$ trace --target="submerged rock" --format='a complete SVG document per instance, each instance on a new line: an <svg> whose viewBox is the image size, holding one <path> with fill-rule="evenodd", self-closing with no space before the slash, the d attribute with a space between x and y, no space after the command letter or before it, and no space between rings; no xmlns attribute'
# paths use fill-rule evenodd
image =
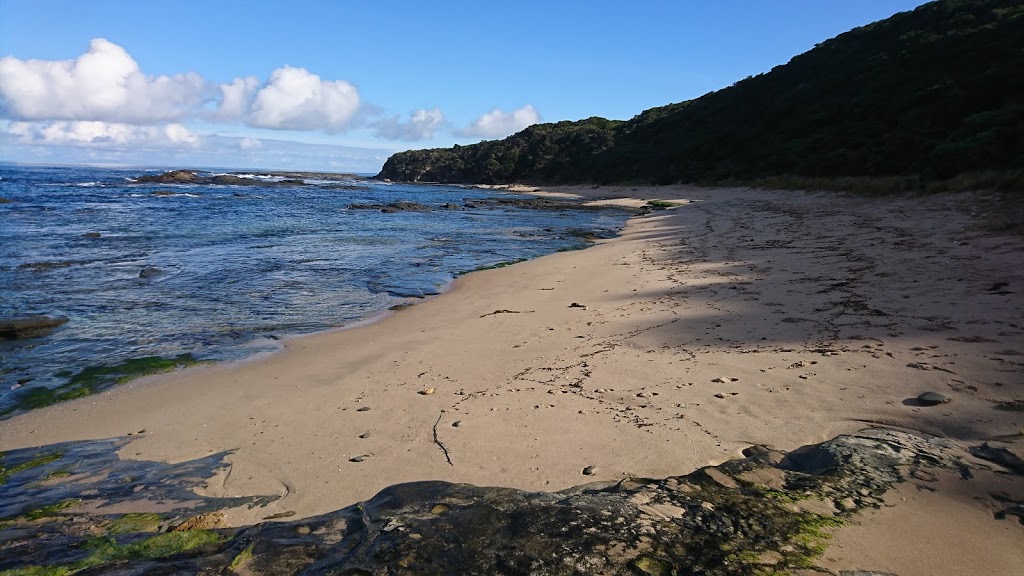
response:
<svg viewBox="0 0 1024 576"><path fill-rule="evenodd" d="M349 205L347 209L354 210L376 210L382 213L393 213L409 211L422 212L432 210L429 206L415 202L400 201L384 204L360 204L358 203Z"/></svg>
<svg viewBox="0 0 1024 576"><path fill-rule="evenodd" d="M67 318L52 317L41 315L36 315L6 319L0 319L0 339L22 339L40 337L50 334L56 328L68 322Z"/></svg>
<svg viewBox="0 0 1024 576"><path fill-rule="evenodd" d="M149 266L142 269L139 274L139 278L148 278L162 274L163 272L162 270L156 267Z"/></svg>

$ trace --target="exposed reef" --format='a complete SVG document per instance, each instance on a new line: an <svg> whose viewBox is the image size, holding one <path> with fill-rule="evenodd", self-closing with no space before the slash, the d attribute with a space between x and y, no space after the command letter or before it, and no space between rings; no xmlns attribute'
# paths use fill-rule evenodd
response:
<svg viewBox="0 0 1024 576"><path fill-rule="evenodd" d="M309 173L298 172L276 173L259 173L255 179L250 173L216 174L202 175L198 172L190 170L171 170L158 175L142 175L133 179L134 183L150 184L154 183L161 184L224 185L275 187L289 187L313 185L307 180L327 181L329 184L321 184L334 188L359 189L364 188L357 185L341 183L364 178L351 174L335 174L315 172Z"/></svg>
<svg viewBox="0 0 1024 576"><path fill-rule="evenodd" d="M111 451L124 440L97 441L10 452L4 457L5 483L0 485L0 574L69 574L88 569L90 574L186 574L209 573L279 574L642 574L768 575L812 567L826 548L831 531L864 509L881 506L883 494L898 484L946 470L968 477L986 464L972 458L966 448L948 440L883 429L872 429L787 453L752 446L747 457L662 480L636 479L589 484L550 494L440 482L417 482L390 486L368 501L327 514L291 522L265 523L238 529L217 528L217 506L268 503L266 497L219 502L189 494L187 489L223 464L224 453L178 465L118 461ZM181 505L159 515L149 510L157 499L187 504L192 517L184 522ZM99 514L106 505L131 501L136 511L126 515ZM1021 502L1006 502L1004 517L1020 516ZM107 480L73 481L86 473L96 477L110 471Z"/></svg>

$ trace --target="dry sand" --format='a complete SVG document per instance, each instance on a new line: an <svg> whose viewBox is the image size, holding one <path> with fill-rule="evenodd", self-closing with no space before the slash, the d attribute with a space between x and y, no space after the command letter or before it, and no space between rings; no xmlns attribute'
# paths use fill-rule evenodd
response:
<svg viewBox="0 0 1024 576"><path fill-rule="evenodd" d="M369 497L391 483L429 479L554 491L593 480L675 475L735 457L752 442L788 450L878 423L1024 450L1024 239L985 230L991 197L964 194L919 198L865 199L834 194L678 187L607 188L573 187L545 191L623 205L641 205L652 199L687 201L679 207L632 219L620 237L579 252L564 253L460 278L449 292L366 326L291 339L285 351L272 356L138 381L98 395L0 421L0 450L146 431L122 450L122 457L177 462L231 449L231 469L208 486L210 495L277 494L282 498L268 508L234 511L229 520L238 525L290 510L301 516L327 512ZM893 518L862 517L866 529L841 530L827 568L841 570L862 549L892 537ZM1024 543L1024 526L988 515L975 518L971 527ZM962 516L942 499L923 494L914 505L934 510L936 521L955 521ZM948 395L952 404L918 407L911 399L930 389ZM913 553L948 552L953 544L923 538ZM912 561L898 574L931 573ZM1009 554L998 546L979 554Z"/></svg>

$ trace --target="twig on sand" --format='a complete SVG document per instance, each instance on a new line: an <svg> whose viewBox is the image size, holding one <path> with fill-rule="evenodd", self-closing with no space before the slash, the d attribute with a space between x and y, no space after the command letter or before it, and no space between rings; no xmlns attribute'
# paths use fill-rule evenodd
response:
<svg viewBox="0 0 1024 576"><path fill-rule="evenodd" d="M484 314L480 316L481 318L493 315L502 314L513 314L526 313L530 313L534 312L533 310L525 311L526 312L506 309L499 309L489 313Z"/></svg>
<svg viewBox="0 0 1024 576"><path fill-rule="evenodd" d="M449 465L454 466L447 449L444 444L440 441L438 437L437 428L444 413L443 409L433 427L433 442L442 450Z"/></svg>

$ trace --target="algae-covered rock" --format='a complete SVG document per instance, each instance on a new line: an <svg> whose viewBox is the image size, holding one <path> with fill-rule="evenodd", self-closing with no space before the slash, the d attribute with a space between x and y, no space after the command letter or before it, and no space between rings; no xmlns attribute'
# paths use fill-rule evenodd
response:
<svg viewBox="0 0 1024 576"><path fill-rule="evenodd" d="M825 549L830 531L864 508L878 506L883 492L923 468L965 469L964 450L949 442L895 431L871 430L791 452L782 459L774 450L667 479L628 479L617 483L587 485L551 494L432 481L401 484L386 488L370 500L323 515L290 522L265 523L242 529L194 530L194 540L155 542L152 534L118 536L103 554L78 552L66 530L59 539L24 535L22 546L31 546L35 553L0 561L0 571L46 565L56 570L89 564L90 574L195 574L199 573L294 574L509 574L568 575L612 574L667 575L688 574L719 575L764 574L807 568Z"/></svg>

